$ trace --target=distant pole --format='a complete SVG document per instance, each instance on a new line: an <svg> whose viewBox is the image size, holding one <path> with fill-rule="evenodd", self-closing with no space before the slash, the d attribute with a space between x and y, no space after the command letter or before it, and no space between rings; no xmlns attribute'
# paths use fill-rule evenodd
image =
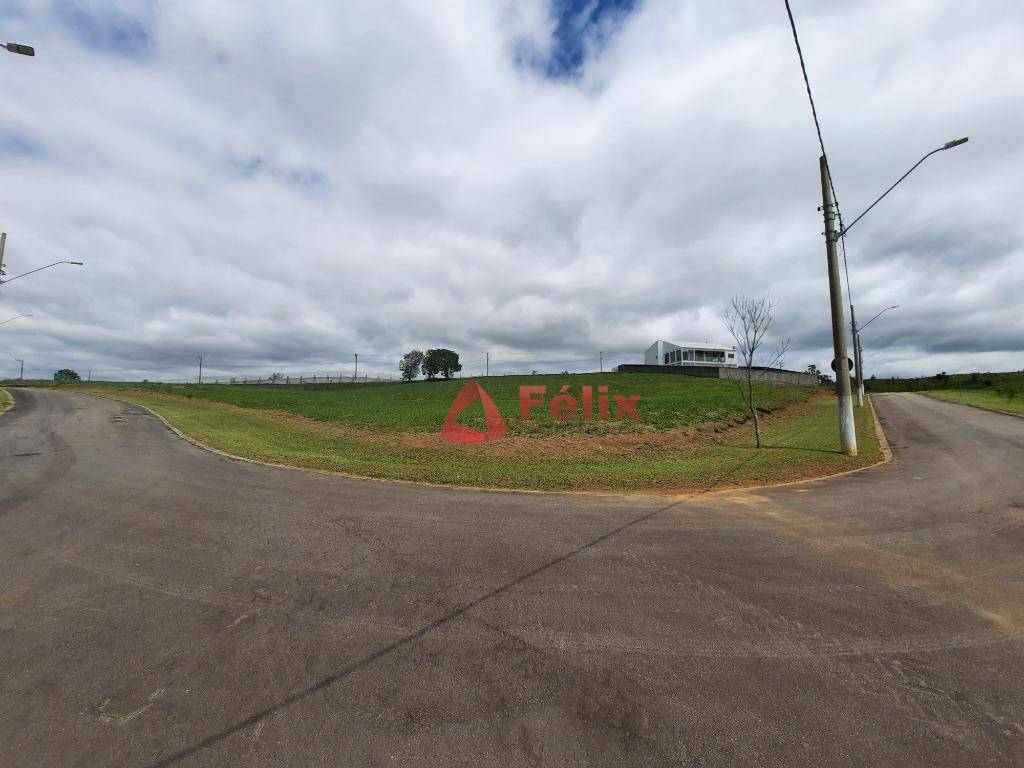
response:
<svg viewBox="0 0 1024 768"><path fill-rule="evenodd" d="M23 377L24 371L24 360L16 359L15 358L15 362L18 362L20 365L20 371L19 380L23 380L24 376Z"/></svg>
<svg viewBox="0 0 1024 768"><path fill-rule="evenodd" d="M487 352L486 355L486 371L485 375L489 377L489 352Z"/></svg>
<svg viewBox="0 0 1024 768"><path fill-rule="evenodd" d="M5 274L3 267L5 245L6 241L6 232L0 232L0 282L2 282L2 279Z"/></svg>
<svg viewBox="0 0 1024 768"><path fill-rule="evenodd" d="M91 368L88 372L87 380L91 382Z"/></svg>
<svg viewBox="0 0 1024 768"><path fill-rule="evenodd" d="M358 372L358 353L354 354L355 361L355 365L353 377L353 383L355 383L357 378Z"/></svg>
<svg viewBox="0 0 1024 768"><path fill-rule="evenodd" d="M203 356L200 354L195 356L198 361L199 366L198 379L198 384L202 384L202 376Z"/></svg>
<svg viewBox="0 0 1024 768"><path fill-rule="evenodd" d="M827 256L836 380L836 392L839 409L840 437L841 452L849 457L858 456L850 380L849 362L846 345L842 289L838 264L836 222L837 218L826 157L822 155L819 159L823 203L822 210L824 219Z"/></svg>
<svg viewBox="0 0 1024 768"><path fill-rule="evenodd" d="M862 404L865 394L865 379L863 367L863 351L859 329L855 341L857 356L857 367L859 394L858 405Z"/></svg>
<svg viewBox="0 0 1024 768"><path fill-rule="evenodd" d="M599 364L600 372L603 373L603 351L599 352Z"/></svg>
<svg viewBox="0 0 1024 768"><path fill-rule="evenodd" d="M857 407L863 407L864 403L864 396L862 367L862 363L860 351L860 342L859 333L856 321L854 305L850 302L852 340L854 348L854 362L856 374L856 381L855 398Z"/></svg>

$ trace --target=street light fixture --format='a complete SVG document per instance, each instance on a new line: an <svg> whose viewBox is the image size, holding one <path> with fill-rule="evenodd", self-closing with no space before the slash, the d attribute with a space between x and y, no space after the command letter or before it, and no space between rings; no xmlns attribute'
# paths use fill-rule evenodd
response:
<svg viewBox="0 0 1024 768"><path fill-rule="evenodd" d="M0 322L0 325L2 325L21 318L34 316L30 314L21 314L8 319L4 321Z"/></svg>
<svg viewBox="0 0 1024 768"><path fill-rule="evenodd" d="M31 46L14 42L8 42L5 44L0 44L0 47L6 48L9 52L29 56L35 56L35 49Z"/></svg>

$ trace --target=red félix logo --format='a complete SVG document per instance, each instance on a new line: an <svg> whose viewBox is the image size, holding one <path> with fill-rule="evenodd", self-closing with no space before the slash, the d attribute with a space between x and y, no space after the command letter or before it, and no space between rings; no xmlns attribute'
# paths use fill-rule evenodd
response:
<svg viewBox="0 0 1024 768"><path fill-rule="evenodd" d="M493 401L475 380L470 380L458 393L447 415L442 431L442 437L449 442L467 444L477 443L505 438L508 432L502 415ZM578 417L585 421L594 420L594 388L590 385L581 387L581 399L577 400L569 391L570 385L563 385L551 400L547 408L553 420L561 422L573 421ZM601 421L630 419L639 421L638 404L641 396L610 395L616 408L610 413L609 386L597 386L596 419ZM530 422L533 411L545 408L544 396L547 392L547 386L523 386L519 387L519 419ZM487 430L483 432L458 423L457 417L477 400L481 401L486 418Z"/></svg>
<svg viewBox="0 0 1024 768"><path fill-rule="evenodd" d="M475 380L470 380L460 391L453 402L445 421L442 431L442 437L449 442L470 444L505 438L507 432L505 422L495 403ZM478 399L482 402L488 430L483 432L456 422L457 417Z"/></svg>

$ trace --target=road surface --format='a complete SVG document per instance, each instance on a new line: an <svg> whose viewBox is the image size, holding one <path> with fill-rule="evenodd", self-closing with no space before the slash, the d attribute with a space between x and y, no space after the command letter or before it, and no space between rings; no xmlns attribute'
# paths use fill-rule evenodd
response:
<svg viewBox="0 0 1024 768"><path fill-rule="evenodd" d="M84 395L14 389L16 408L0 417L0 764L7 766L718 766L953 766L1024 765L1024 420L905 394L875 397L897 459L889 465L817 483L685 499L484 492L359 480L265 467L219 457L181 440L139 407Z"/></svg>

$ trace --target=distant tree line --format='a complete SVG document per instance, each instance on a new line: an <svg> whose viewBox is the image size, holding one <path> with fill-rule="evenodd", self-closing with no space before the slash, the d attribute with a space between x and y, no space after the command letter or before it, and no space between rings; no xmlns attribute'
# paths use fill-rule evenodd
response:
<svg viewBox="0 0 1024 768"><path fill-rule="evenodd" d="M906 392L936 390L980 390L989 389L997 392L1011 399L1019 395L1024 395L1024 371L1018 372L977 372L961 374L951 374L940 372L931 376L904 378L881 378L869 377L865 382L867 390L875 392Z"/></svg>

